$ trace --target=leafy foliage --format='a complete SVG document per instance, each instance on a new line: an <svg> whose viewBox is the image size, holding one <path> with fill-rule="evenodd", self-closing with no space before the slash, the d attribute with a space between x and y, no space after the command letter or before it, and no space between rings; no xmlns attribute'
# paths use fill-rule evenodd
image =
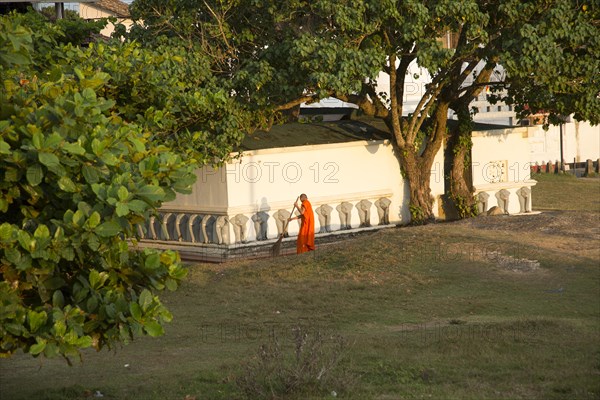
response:
<svg viewBox="0 0 600 400"><path fill-rule="evenodd" d="M413 222L420 223L431 219L433 199L429 185L432 164L447 135L447 117L449 109L462 110L487 86L498 88L521 115L542 111L549 112L551 122L561 115L574 113L576 118L598 122L600 113L598 85L599 45L598 9L574 0L537 1L525 3L510 0L493 2L477 0L336 1L208 0L137 0L132 7L133 18L144 22L132 30L132 38L151 44L184 43L188 50L209 56L212 70L247 109L254 109L260 120L273 120L270 111L281 111L331 95L358 105L364 113L384 119L391 131L403 173L408 181L413 212ZM414 62L426 69L431 78L413 112L406 116L405 91L409 67ZM472 209L472 197L462 172L467 167L463 153L452 177L464 181L452 186L452 197L465 199L464 210ZM454 48L445 48L440 39L451 32L457 39ZM390 94L378 92L379 79L386 79ZM457 129L449 135L469 136ZM461 117L468 124L472 116L467 113ZM451 143L462 146L464 141L458 138ZM455 153L466 151L464 146Z"/></svg>
<svg viewBox="0 0 600 400"><path fill-rule="evenodd" d="M64 38L61 27L40 21L35 15L13 16L0 18L0 73L3 79L0 94L0 291L0 355L9 355L20 349L35 356L76 356L81 348L110 346L142 334L157 336L163 333L162 323L172 318L155 293L166 288L174 291L187 273L175 252L136 249L136 237L141 226L164 201L172 200L177 192L188 193L195 178L194 171L201 163L223 159L240 137L239 126L245 115L231 110L231 102L226 94L206 85L205 89L191 90L211 80L202 63L191 66L184 63L182 51L177 49L146 50L135 44L110 43L82 48L72 43L60 44L57 38ZM195 74L185 82L187 68Z"/></svg>
<svg viewBox="0 0 600 400"><path fill-rule="evenodd" d="M509 35L502 35L500 54L507 72L506 93L498 93L498 97L510 104L515 104L516 111L522 116L540 113L550 114L547 122L556 124L562 122L563 116L572 114L576 120L587 120L594 124L600 123L600 35L600 10L597 5L590 5L578 1L556 0L546 7L532 7L531 5L512 2L502 8L508 19L520 22L517 29L512 30Z"/></svg>

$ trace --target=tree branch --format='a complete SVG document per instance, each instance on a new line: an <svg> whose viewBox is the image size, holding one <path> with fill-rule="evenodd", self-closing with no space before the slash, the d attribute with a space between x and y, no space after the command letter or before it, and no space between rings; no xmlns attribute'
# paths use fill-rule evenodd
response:
<svg viewBox="0 0 600 400"><path fill-rule="evenodd" d="M281 111L288 110L301 104L306 102L310 102L316 100L316 95L305 95L278 106L273 110L277 111Z"/></svg>
<svg viewBox="0 0 600 400"><path fill-rule="evenodd" d="M390 76L390 88L391 110L391 123L393 134L400 148L404 148L406 144L405 138L403 137L402 132L400 121L401 115L398 114L398 104L397 93L395 89L397 85L397 78L395 65L396 59L396 54L392 52L389 56Z"/></svg>

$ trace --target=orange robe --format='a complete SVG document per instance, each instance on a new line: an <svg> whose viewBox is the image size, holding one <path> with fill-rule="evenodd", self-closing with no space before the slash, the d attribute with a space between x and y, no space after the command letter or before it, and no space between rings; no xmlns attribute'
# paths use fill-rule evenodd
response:
<svg viewBox="0 0 600 400"><path fill-rule="evenodd" d="M304 208L304 212L300 215L301 225L297 240L297 255L308 251L313 251L315 248L314 239L315 241L314 226L314 215L311 204L307 199L302 202L302 207Z"/></svg>

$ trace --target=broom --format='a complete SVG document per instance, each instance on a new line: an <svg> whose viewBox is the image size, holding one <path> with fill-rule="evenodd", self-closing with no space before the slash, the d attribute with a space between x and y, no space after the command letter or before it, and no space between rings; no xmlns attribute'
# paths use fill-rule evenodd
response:
<svg viewBox="0 0 600 400"><path fill-rule="evenodd" d="M272 256L279 256L281 252L281 250L282 240L287 230L287 229L289 222L289 218L285 223L281 234L280 234L278 239L272 248L271 252ZM293 213L296 208L296 204L300 196L298 196L295 202L290 214L290 218L292 217Z"/></svg>

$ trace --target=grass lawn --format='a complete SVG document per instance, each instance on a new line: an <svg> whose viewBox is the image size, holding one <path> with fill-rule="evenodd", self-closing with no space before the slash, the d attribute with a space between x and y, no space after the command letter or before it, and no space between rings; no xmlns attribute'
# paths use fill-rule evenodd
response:
<svg viewBox="0 0 600 400"><path fill-rule="evenodd" d="M165 293L164 300L175 316L161 339L141 338L113 352L85 351L82 362L69 367L61 360L39 360L19 355L0 362L0 399L91 399L98 390L105 399L204 399L257 398L262 390L264 398L439 399L599 399L600 391L600 180L542 176L533 191L534 209L548 210L541 214L521 217L481 217L468 221L380 231L319 248L312 254L274 259L191 265L189 278L176 293Z"/></svg>

